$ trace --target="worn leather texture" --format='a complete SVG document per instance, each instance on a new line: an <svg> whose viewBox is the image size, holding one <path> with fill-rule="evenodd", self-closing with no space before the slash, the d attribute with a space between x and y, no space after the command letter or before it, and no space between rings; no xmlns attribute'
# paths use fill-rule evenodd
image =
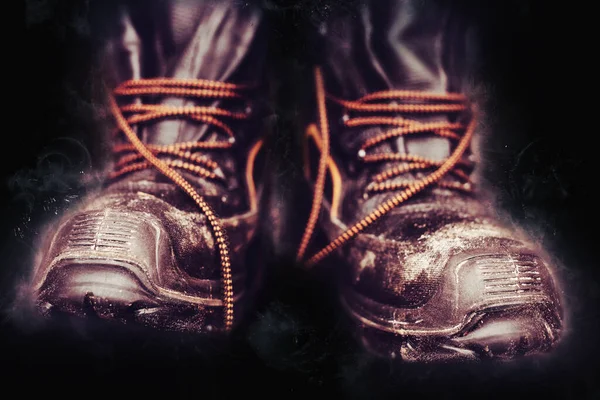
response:
<svg viewBox="0 0 600 400"><path fill-rule="evenodd" d="M467 322L475 313L494 308L510 307L543 308L542 318L552 326L548 341L554 341L560 328L561 303L547 260L536 245L500 221L493 211L493 205L479 196L432 186L386 214L336 252L343 262L339 267L344 292L370 304L370 311L351 310L362 322L393 332L420 335L426 333L443 335L454 327L454 333L467 326ZM320 30L326 91L349 101L383 89L414 90L438 93L467 92L467 64L463 61L467 48L466 27L444 5L434 2L401 1L361 2L353 14L337 15L324 23ZM366 189L375 174L389 168L391 163L363 164L358 156L360 144L390 128L383 126L347 128L342 121L348 111L330 102L327 109L331 130L331 156L340 171L342 186L341 204L337 217L330 214L330 205L327 200L321 216L322 226L329 240L333 240L397 192L368 193ZM450 156L456 142L429 134L421 134L387 140L369 150L371 154L390 152L417 155L440 161ZM461 278L455 270L457 265L466 265L473 257L485 265L481 271L469 266L476 278ZM398 114L420 122L453 121L458 117L445 114L430 115ZM503 295L488 303L488 291L497 284L487 276L486 267L498 274ZM427 309L437 310L437 318L422 319L421 325L411 325L416 315ZM424 173L406 173L393 179L399 181L419 179ZM474 148L465 154L465 160L476 160L479 155ZM475 296L468 308L460 304L462 296ZM449 173L443 180L449 182L456 179ZM457 284L448 284L453 278ZM463 314L453 315L460 309Z"/></svg>
<svg viewBox="0 0 600 400"><path fill-rule="evenodd" d="M102 304L97 291L110 293L112 307L119 302L126 309L139 299L151 303L195 304L222 305L221 266L213 235L205 215L183 191L153 167L107 180L103 188L87 198L78 207L50 227L33 279L33 286L44 299L41 303L55 305L68 298L74 302L66 308L73 311L83 299L83 295L95 288L95 304ZM107 21L109 34L102 53L104 79L109 90L126 80L156 78L203 79L255 85L247 100L196 100L165 96L124 99L125 104L158 101L162 104L174 106L217 106L233 111L252 111L252 119L230 124L236 139L233 149L201 152L220 165L216 173L224 177L223 181L209 180L181 171L181 175L193 185L215 211L227 233L231 256L235 301L246 292L245 256L258 226L257 210L250 207L246 175L248 150L263 134L260 125L260 89L265 53L263 18L259 9L233 1L123 2L116 19ZM146 144L164 145L185 142L223 140L223 134L210 125L178 118L136 125L138 137ZM125 136L112 137L110 133L115 126L106 126L110 144L127 143ZM199 320L187 326L193 330L206 328L207 321ZM163 321L156 324L179 328L177 323ZM124 286L119 293L109 285ZM103 268L108 268L105 275L94 273ZM106 307L95 311L108 315ZM211 325L220 323L219 318L213 318Z"/></svg>

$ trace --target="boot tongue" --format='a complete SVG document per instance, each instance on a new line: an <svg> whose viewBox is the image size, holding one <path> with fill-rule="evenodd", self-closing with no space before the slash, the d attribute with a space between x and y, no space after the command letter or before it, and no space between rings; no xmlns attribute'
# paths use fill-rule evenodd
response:
<svg viewBox="0 0 600 400"><path fill-rule="evenodd" d="M109 68L118 83L128 79L139 79L159 77L170 77L180 79L203 79L233 82L257 82L260 76L261 52L265 50L253 45L261 24L261 14L256 8L235 6L235 0L191 1L137 3L123 11L120 21L120 34L110 43L113 54L108 54ZM204 140L215 140L214 130L209 126L180 119L176 120L164 120L150 124L141 130L140 137L146 143L163 145L181 142ZM221 101L172 97L162 97L158 103L171 106L222 105ZM235 104L243 110L246 105Z"/></svg>
<svg viewBox="0 0 600 400"><path fill-rule="evenodd" d="M395 89L424 91L434 93L446 93L451 87L445 68L445 30L449 12L429 2L425 8L422 1L388 1L364 3L355 15L348 15L333 19L322 27L327 90L345 99L355 99L375 91ZM422 156L435 160L443 160L450 155L452 143L447 139L430 135L412 135L387 141L376 148L370 149L370 153L391 151ZM428 115L406 114L402 117L424 122L441 122L449 120L445 114ZM360 133L358 138L347 139L354 143L356 139L361 142L368 137L381 133L383 129L369 129ZM356 130L352 130L351 135L357 135ZM382 127L385 131L391 127Z"/></svg>

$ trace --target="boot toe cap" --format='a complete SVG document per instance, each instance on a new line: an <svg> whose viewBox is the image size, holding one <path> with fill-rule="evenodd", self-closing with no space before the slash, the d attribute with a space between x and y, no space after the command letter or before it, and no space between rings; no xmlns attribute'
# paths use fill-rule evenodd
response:
<svg viewBox="0 0 600 400"><path fill-rule="evenodd" d="M347 287L343 295L343 301L350 313L367 331L380 333L368 335L369 348L384 347L386 353L402 354L404 358L416 360L437 360L457 358L512 358L522 355L543 352L553 348L562 334L563 312L559 294L549 267L537 254L529 252L517 251L503 254L482 251L478 253L460 254L451 258L437 280L431 295L417 307L405 306L378 301L372 296Z"/></svg>

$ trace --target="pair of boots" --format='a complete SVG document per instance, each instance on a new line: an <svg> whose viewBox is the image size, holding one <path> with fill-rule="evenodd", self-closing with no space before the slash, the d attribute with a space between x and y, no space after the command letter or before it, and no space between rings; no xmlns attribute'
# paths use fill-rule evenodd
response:
<svg viewBox="0 0 600 400"><path fill-rule="evenodd" d="M360 330L365 345L375 353L411 360L505 358L546 351L556 343L561 331L562 309L549 267L535 246L494 220L484 202L477 199L472 177L477 154L470 148L480 112L465 94L466 30L448 8L416 1L384 1L359 4L355 11L332 16L314 33L322 50L314 75L314 123L308 124L304 139L304 172L313 195L310 210L297 252L297 260L308 267L336 258L341 302ZM265 20L261 9L236 1L167 1L123 5L106 46L106 81L113 94L107 99L116 123L111 129L114 162L103 189L57 223L45 238L31 280L32 298L41 312L49 316L56 312L133 322L162 329L201 332L230 330L242 319L259 276L249 257L265 201L256 161L265 147L257 105L264 96ZM318 232L328 239L323 245L314 238Z"/></svg>

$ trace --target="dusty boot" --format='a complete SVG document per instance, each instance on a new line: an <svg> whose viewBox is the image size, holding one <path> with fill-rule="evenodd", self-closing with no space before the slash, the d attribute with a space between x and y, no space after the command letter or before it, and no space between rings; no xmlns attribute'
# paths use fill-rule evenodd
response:
<svg viewBox="0 0 600 400"><path fill-rule="evenodd" d="M143 2L130 7L123 6L106 47L106 82L112 94L108 100L115 122L112 143L114 154L112 169L101 192L86 200L80 208L61 219L46 236L32 279L32 298L42 312L51 315L55 312L137 323L167 330L202 331L228 330L241 319L250 283L257 276L249 272L246 256L257 229L257 209L259 188L254 182L254 163L263 140L256 106L265 50L261 11L238 2L222 0L190 2Z"/></svg>
<svg viewBox="0 0 600 400"><path fill-rule="evenodd" d="M324 49L321 69L315 71L318 122L307 129L307 175L314 188L314 204L298 254L310 267L334 252L339 255L341 298L346 310L358 324L361 340L371 351L385 356L424 361L455 359L508 358L550 350L560 336L562 316L561 305L549 266L537 248L493 218L482 200L477 200L472 179L476 152L470 149L479 111L463 94L465 34L450 12L428 1L384 1L361 6L357 16L340 16L329 21L320 32ZM305 254L315 228L324 231L330 244L314 254Z"/></svg>

